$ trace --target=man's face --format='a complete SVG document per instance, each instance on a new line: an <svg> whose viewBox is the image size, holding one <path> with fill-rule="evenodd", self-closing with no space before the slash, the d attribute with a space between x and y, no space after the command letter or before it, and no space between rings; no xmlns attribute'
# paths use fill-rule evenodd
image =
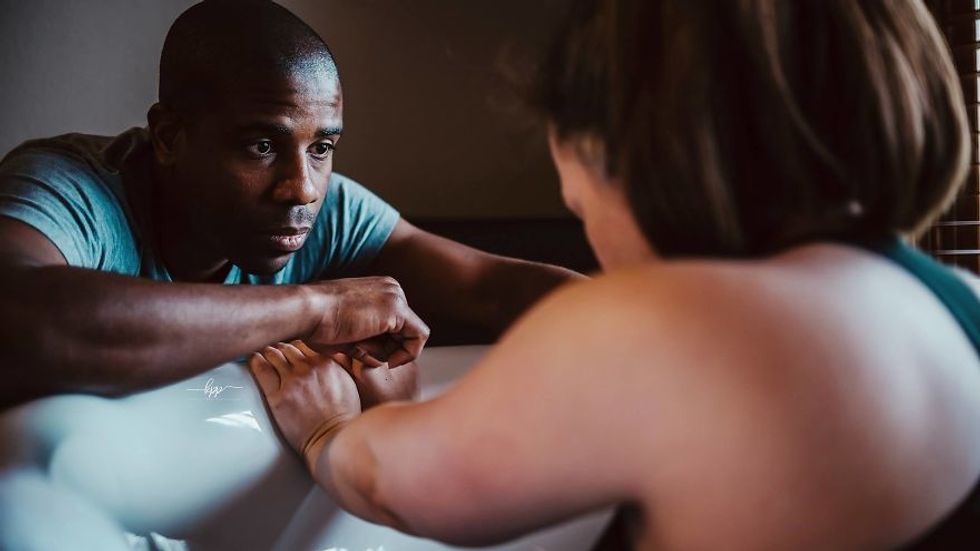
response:
<svg viewBox="0 0 980 551"><path fill-rule="evenodd" d="M200 240L199 246L210 255L230 261L249 273L268 274L279 271L304 243L323 203L332 169L333 152L342 131L342 97L338 78L323 72L309 72L243 83L213 110L184 125L184 139L178 148L174 170L176 188L166 192L179 195L192 234Z"/></svg>

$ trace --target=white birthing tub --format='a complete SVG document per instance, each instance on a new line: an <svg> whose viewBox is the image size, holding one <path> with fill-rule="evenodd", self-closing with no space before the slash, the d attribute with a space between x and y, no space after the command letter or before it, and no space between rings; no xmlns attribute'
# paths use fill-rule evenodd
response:
<svg viewBox="0 0 980 551"><path fill-rule="evenodd" d="M36 401L0 414L0 550L165 550L402 551L455 549L432 541L415 538L360 520L340 510L313 484L297 456L280 441L245 366L230 363L180 383L117 400L70 394ZM590 548L607 522L610 513L600 512L491 549L522 551L576 551ZM486 347L446 347L427 349L420 364L424 398L438 394L481 356Z"/></svg>

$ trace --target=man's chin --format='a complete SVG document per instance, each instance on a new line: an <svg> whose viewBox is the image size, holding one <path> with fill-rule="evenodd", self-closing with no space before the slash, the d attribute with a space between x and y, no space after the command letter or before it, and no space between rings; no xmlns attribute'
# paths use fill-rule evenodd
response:
<svg viewBox="0 0 980 551"><path fill-rule="evenodd" d="M287 253L278 257L257 258L243 259L239 262L234 262L241 270L250 274L262 276L272 275L282 270L295 253Z"/></svg>

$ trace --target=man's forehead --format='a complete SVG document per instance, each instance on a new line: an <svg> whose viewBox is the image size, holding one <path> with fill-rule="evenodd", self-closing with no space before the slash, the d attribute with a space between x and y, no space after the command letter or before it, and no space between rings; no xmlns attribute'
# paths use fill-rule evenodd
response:
<svg viewBox="0 0 980 551"><path fill-rule="evenodd" d="M336 72L314 67L302 67L284 71L268 68L253 67L251 70L225 75L220 79L221 97L237 103L276 104L290 105L299 104L339 108L342 102L342 88Z"/></svg>
<svg viewBox="0 0 980 551"><path fill-rule="evenodd" d="M306 111L319 113L325 116L339 116L342 112L342 97L340 93L327 94L285 90L253 90L241 91L232 96L226 96L227 100L226 105L230 111L250 113L262 113L271 116L278 114L286 115L298 111Z"/></svg>
<svg viewBox="0 0 980 551"><path fill-rule="evenodd" d="M342 124L342 92L337 77L316 78L309 75L289 78L250 79L239 83L223 95L226 100L219 107L223 119L234 128L264 128L268 130L290 128L300 124L307 125L314 124L322 130L338 130Z"/></svg>

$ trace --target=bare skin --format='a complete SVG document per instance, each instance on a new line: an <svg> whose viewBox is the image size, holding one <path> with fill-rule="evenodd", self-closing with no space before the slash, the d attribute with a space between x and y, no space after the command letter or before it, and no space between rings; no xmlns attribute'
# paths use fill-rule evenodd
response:
<svg viewBox="0 0 980 551"><path fill-rule="evenodd" d="M295 340L288 343L282 342L264 348L250 357L249 364L260 386L265 392L269 407L279 415L291 418L301 416L315 423L307 425L284 425L286 440L299 450L303 449L323 419L315 415L306 415L303 410L309 406L315 408L321 403L328 407L321 410L328 423L340 419L349 420L361 412L386 402L418 399L420 390L418 366L412 363L390 369L387 365L372 367L341 353L325 354L314 350L301 340ZM321 382L317 385L303 385L309 394L300 402L295 393L281 394L280 390L297 388L292 382L292 377L314 377ZM323 443L317 442L316 449L321 447ZM338 401L344 407L336 408Z"/></svg>
<svg viewBox="0 0 980 551"><path fill-rule="evenodd" d="M346 399L354 385L325 387L319 379L298 374L274 390L281 405L271 410L283 431L316 426L326 415L344 418L313 446L302 445L317 480L344 508L361 517L419 535L457 544L478 545L505 540L581 513L616 504L632 506L631 535L640 549L885 549L911 541L953 509L980 476L980 445L974 436L980 420L980 366L973 348L948 312L922 284L901 269L869 253L841 245L813 244L761 261L661 262L635 232L614 228L630 216L611 182L599 182L562 144L552 143L567 202L583 217L609 274L559 290L526 314L478 366L447 393L426 403L392 402L362 413ZM328 361L315 368L342 374L342 366ZM272 392L270 378L258 378L264 392ZM315 401L305 408L292 395Z"/></svg>
<svg viewBox="0 0 980 551"><path fill-rule="evenodd" d="M379 256L368 269L368 273L390 275L400 284L416 312L433 327L462 324L469 327L486 328L491 334L499 335L533 304L548 292L566 282L584 279L582 275L564 268L486 253L419 229L404 220L400 220Z"/></svg>

